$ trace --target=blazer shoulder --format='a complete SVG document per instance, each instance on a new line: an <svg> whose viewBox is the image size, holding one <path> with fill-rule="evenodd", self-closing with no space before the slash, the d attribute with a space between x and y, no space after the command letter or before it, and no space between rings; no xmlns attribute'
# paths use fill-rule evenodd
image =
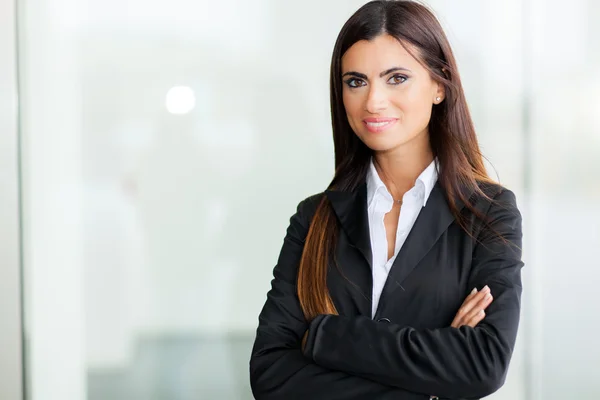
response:
<svg viewBox="0 0 600 400"><path fill-rule="evenodd" d="M498 183L486 183L480 185L481 190L489 197L479 201L480 206L479 210L485 215L488 223L495 226L498 224L508 224L513 227L520 226L522 220L522 216L517 204L517 200L514 192Z"/></svg>
<svg viewBox="0 0 600 400"><path fill-rule="evenodd" d="M324 192L309 196L303 200L297 205L296 212L291 216L289 225L287 230L287 234L299 241L304 242L308 233L310 225L320 202L324 195Z"/></svg>
<svg viewBox="0 0 600 400"><path fill-rule="evenodd" d="M324 191L319 193L314 194L306 198L299 203L297 207L297 214L300 218L309 224L315 214L318 207L325 195Z"/></svg>
<svg viewBox="0 0 600 400"><path fill-rule="evenodd" d="M478 185L481 190L489 199L483 199L485 203L487 203L488 207L492 207L496 203L504 204L504 205L516 207L516 196L514 192L506 187L498 183L494 182L479 182Z"/></svg>

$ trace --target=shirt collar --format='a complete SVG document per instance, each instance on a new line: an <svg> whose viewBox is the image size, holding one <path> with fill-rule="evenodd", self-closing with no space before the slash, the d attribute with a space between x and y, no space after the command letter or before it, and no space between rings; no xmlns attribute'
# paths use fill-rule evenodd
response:
<svg viewBox="0 0 600 400"><path fill-rule="evenodd" d="M436 157L429 165L419 176L416 180L422 182L424 186L423 207L425 207L428 199L436 183L438 178L439 163Z"/></svg>
<svg viewBox="0 0 600 400"><path fill-rule="evenodd" d="M384 193L388 192L376 169L373 162L373 159L371 158L366 180L367 182L367 205L369 209L372 205L373 201L377 192L383 188Z"/></svg>
<svg viewBox="0 0 600 400"><path fill-rule="evenodd" d="M423 184L424 189L423 206L424 208L430 195L437 180L438 176L439 163L436 157L418 177L415 185ZM367 203L368 207L371 207L373 201L378 191L383 190L383 193L389 193L378 173L371 157L369 169L366 176L367 187Z"/></svg>

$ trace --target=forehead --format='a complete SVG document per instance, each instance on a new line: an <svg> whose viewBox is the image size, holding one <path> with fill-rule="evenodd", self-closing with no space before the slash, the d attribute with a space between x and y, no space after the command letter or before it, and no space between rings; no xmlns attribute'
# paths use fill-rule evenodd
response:
<svg viewBox="0 0 600 400"><path fill-rule="evenodd" d="M378 74L382 71L394 67L402 67L407 68L414 72L424 70L420 63L407 51L406 46L416 55L418 53L414 47L407 44L403 45L395 38L387 34L383 34L369 41L365 40L358 41L350 47L342 57L342 73L350 71L361 72L369 74L374 73Z"/></svg>

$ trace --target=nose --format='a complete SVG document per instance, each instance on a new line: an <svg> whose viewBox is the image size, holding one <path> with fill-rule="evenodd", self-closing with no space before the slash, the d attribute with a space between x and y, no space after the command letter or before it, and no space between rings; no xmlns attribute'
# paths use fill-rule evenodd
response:
<svg viewBox="0 0 600 400"><path fill-rule="evenodd" d="M368 96L367 97L365 106L365 110L372 114L376 114L386 109L388 105L388 100L384 89L373 83L369 88Z"/></svg>

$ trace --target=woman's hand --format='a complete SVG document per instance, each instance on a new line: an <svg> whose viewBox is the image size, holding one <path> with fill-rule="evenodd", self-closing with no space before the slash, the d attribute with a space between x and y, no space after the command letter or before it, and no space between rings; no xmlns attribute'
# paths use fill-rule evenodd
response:
<svg viewBox="0 0 600 400"><path fill-rule="evenodd" d="M450 327L458 328L465 325L466 325L474 328L485 316L485 310L493 300L489 287L486 285L479 293L476 288L467 297L458 311Z"/></svg>

